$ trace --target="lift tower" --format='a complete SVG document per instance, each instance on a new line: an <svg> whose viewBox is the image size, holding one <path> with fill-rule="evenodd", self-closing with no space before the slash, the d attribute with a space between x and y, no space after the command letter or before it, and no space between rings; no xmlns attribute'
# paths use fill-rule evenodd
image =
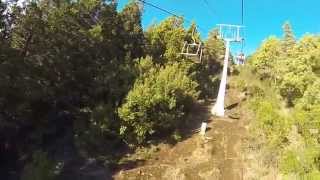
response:
<svg viewBox="0 0 320 180"><path fill-rule="evenodd" d="M219 90L216 102L211 111L212 114L221 117L223 117L225 112L224 107L224 102L226 89L227 79L228 64L230 51L230 44L233 43L240 43L244 40L241 36L241 32L244 27L243 26L226 24L218 24L219 30L219 38L225 41L225 51L224 62L221 80L219 88Z"/></svg>

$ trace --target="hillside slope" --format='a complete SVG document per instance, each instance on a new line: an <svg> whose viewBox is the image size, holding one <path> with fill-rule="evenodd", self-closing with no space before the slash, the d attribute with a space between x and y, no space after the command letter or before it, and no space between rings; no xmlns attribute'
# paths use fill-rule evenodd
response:
<svg viewBox="0 0 320 180"><path fill-rule="evenodd" d="M208 121L208 128L205 138L194 131L186 134L186 139L173 146L162 144L152 148L157 150L157 152L152 153L151 157L139 166L132 169L122 170L113 177L118 180L137 179L178 179L184 180L205 179L209 180L214 179L246 179L246 166L245 162L246 156L243 152L244 143L248 135L246 125L248 124L245 113L242 108L242 96L236 88L230 87L227 92L226 98L227 114L226 118L219 118L210 116L210 109L214 103L204 104L194 112L191 118L194 122L195 128L200 127L201 121Z"/></svg>

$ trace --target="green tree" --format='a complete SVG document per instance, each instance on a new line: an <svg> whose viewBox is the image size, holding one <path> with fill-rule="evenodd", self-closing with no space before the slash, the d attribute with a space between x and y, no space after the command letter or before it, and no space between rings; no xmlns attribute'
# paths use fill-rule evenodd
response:
<svg viewBox="0 0 320 180"><path fill-rule="evenodd" d="M284 35L283 33L282 50L286 53L290 53L290 50L295 46L296 42L295 36L292 29L291 24L289 22L285 22L282 28L283 28L283 31Z"/></svg>
<svg viewBox="0 0 320 180"><path fill-rule="evenodd" d="M21 132L11 131L13 136L23 134L19 139L21 153L26 154L38 147L44 142L49 144L68 130L72 129L76 140L83 150L97 149L95 152L106 153L108 143L119 137L117 133L119 126L117 110L135 80L134 63L133 59L142 55L143 40L140 16L140 11L127 9L122 13L118 13L114 4L109 4L102 1L93 0L91 1L53 1L30 2L24 9L24 13L20 14L12 31L12 39L6 40L11 47L1 52L0 60L0 94L1 116L4 120L0 129L16 128L20 129L24 127L31 129ZM68 122L58 114L63 114L69 118ZM131 19L131 13L136 15ZM23 143L33 141L33 144ZM134 38L133 42L127 38ZM133 33L131 29L137 29Z"/></svg>
<svg viewBox="0 0 320 180"><path fill-rule="evenodd" d="M277 68L280 75L282 76L279 76L279 83L278 88L279 86L280 93L287 101L289 106L291 106L295 103L297 99L302 97L308 85L314 81L314 75L313 75L311 67L307 65L303 62L306 62L301 58L288 58L286 59L282 59Z"/></svg>
<svg viewBox="0 0 320 180"><path fill-rule="evenodd" d="M213 29L209 34L209 35L205 43L205 50L204 55L205 53L206 58L205 58L208 64L213 65L220 61L224 55L225 48L224 43L223 41L218 38L219 34L218 30L217 29Z"/></svg>
<svg viewBox="0 0 320 180"><path fill-rule="evenodd" d="M275 37L269 37L269 38L265 40L261 46L258 49L252 56L251 61L249 61L255 71L258 72L263 79L268 78L276 79L278 75L276 70L275 67L279 60L279 58L281 54L281 44L280 40Z"/></svg>
<svg viewBox="0 0 320 180"><path fill-rule="evenodd" d="M194 100L198 97L198 92L196 91L197 83L188 77L188 65L174 63L163 68L150 70L148 75L137 81L136 82L133 89L129 93L126 99L126 103L119 109L119 114L122 120L120 132L130 143L135 142L142 143L153 134L160 134L163 132L172 131L178 128L183 122L185 115L189 112Z"/></svg>
<svg viewBox="0 0 320 180"><path fill-rule="evenodd" d="M176 130L179 124L184 122L184 116L189 112L194 100L198 98L200 90L207 88L208 92L212 90L215 71L209 67L219 59L219 55L224 49L223 44L213 34L207 42L208 57L202 65L189 62L180 62L186 60L180 54L184 41L191 41L191 35L196 23L192 24L187 31L184 27L182 18L172 17L152 26L144 33L141 24L141 16L142 10L138 4L134 2L129 3L122 11L118 11L116 1L108 0L81 0L77 1L65 0L42 0L31 1L19 8L15 3L7 4L0 1L0 127L0 147L9 144L16 156L11 162L17 162L22 154L32 161L26 165L25 171L36 172L35 177L42 178L51 167L51 163L45 160L52 156L51 152L58 152L49 148L60 148L59 142L60 138L70 137L69 145L76 144L76 148L86 155L93 157L103 154L112 155L118 143L124 139L132 138L134 143L143 141L153 135L159 133ZM37 150L44 151L40 157L32 156ZM195 32L196 41L202 42L199 33ZM10 6L10 11L6 8ZM128 132L127 136L123 135Z"/></svg>
<svg viewBox="0 0 320 180"><path fill-rule="evenodd" d="M170 17L157 25L153 25L149 27L146 33L148 54L159 64L165 64L168 62L175 62L179 61L183 58L180 54L186 35L186 33L183 27L183 19L175 17Z"/></svg>
<svg viewBox="0 0 320 180"><path fill-rule="evenodd" d="M290 107L290 114L274 110L280 108L280 102L273 100L276 106L266 100L260 99L254 103L252 108L256 115L255 128L264 134L267 140L265 146L272 145L274 141L278 145L278 149L280 160L280 171L289 179L291 174L303 179L317 179L319 176L319 154L317 150L319 146L319 101L319 65L320 41L319 36L308 34L303 37L298 41L296 41L289 22L283 25L284 36L281 41L275 38L267 41L253 55L250 63L257 72L267 81L271 78L276 80L275 84L267 83L275 86L279 93Z"/></svg>
<svg viewBox="0 0 320 180"><path fill-rule="evenodd" d="M127 54L127 55L130 59L131 60L135 58L142 57L144 53L143 54L144 41L145 43L141 22L141 9L138 3L133 2L128 4L127 4L120 14L119 15L123 25L123 29L124 31L123 33L125 42L122 43L126 44L125 46L125 51L131 54Z"/></svg>
<svg viewBox="0 0 320 180"><path fill-rule="evenodd" d="M315 35L310 34L306 34L308 35L303 36L297 45L295 51L296 49L296 56L302 57L307 65L312 67L312 71L316 74L319 75L320 73L320 37Z"/></svg>
<svg viewBox="0 0 320 180"><path fill-rule="evenodd" d="M298 105L298 107L308 110L313 109L315 105L320 105L320 79L317 79L313 84L309 85L304 93L303 97L300 99L297 105Z"/></svg>

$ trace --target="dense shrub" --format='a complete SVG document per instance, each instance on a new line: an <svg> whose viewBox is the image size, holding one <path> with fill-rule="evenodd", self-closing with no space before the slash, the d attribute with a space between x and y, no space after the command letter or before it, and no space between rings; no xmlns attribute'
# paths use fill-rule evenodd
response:
<svg viewBox="0 0 320 180"><path fill-rule="evenodd" d="M247 89L247 85L245 81L246 80L241 79L237 81L235 85L237 89L238 89L242 92L245 92Z"/></svg>
<svg viewBox="0 0 320 180"><path fill-rule="evenodd" d="M249 62L252 66L255 71L264 79L267 78L274 77L275 75L273 71L274 69L275 63L279 58L280 52L281 54L281 50L280 48L281 44L280 40L274 37L269 37L271 38L266 39L260 47L253 55L251 59Z"/></svg>
<svg viewBox="0 0 320 180"><path fill-rule="evenodd" d="M117 4L110 0L62 1L27 1L16 7L16 1L0 1L0 148L5 147L5 153L0 153L0 166L15 166L6 168L18 171L25 164L24 159L31 159L32 155L36 156L26 167L25 177L33 179L51 179L43 174L51 175L46 169L51 166L45 154L34 155L34 149L40 149L54 160L56 152L66 145L72 147L70 154L80 154L83 158L118 157L118 152L123 146L122 137L141 142L150 135L172 130L174 139L181 139L179 131L174 131L190 108L193 102L198 96L197 90L205 90L203 94L213 93L217 82L214 76L216 72L213 67L224 48L223 42L214 35L207 43L206 50L210 56L202 58L207 62L206 66L196 65L180 54L184 41L192 42L192 35L196 36L197 41L202 42L199 32L192 33L196 25L192 24L190 28L185 30L183 18L172 17L152 26L144 33L141 21L142 10L138 2L130 1L122 10L118 11ZM2 180L11 178L1 174ZM189 66L181 61L189 61ZM11 171L3 171L10 176ZM198 67L191 70L190 66Z"/></svg>
<svg viewBox="0 0 320 180"><path fill-rule="evenodd" d="M183 27L183 19L175 17L170 17L158 24L155 24L149 27L145 34L147 41L147 46L146 50L148 54L152 56L156 62L160 64L164 64L168 62L175 62L181 60L181 55L177 52L180 52L186 35L186 31Z"/></svg>
<svg viewBox="0 0 320 180"><path fill-rule="evenodd" d="M164 131L176 129L183 121L183 117L190 109L194 100L198 97L198 92L196 91L197 83L188 77L188 66L184 64L173 64L163 68L157 69L153 68L146 77L141 78L137 80L133 88L129 93L126 99L126 103L119 109L119 113L121 120L122 127L121 125L120 133L129 141L137 141L138 143L142 143L149 136L156 132L160 133Z"/></svg>
<svg viewBox="0 0 320 180"><path fill-rule="evenodd" d="M308 86L308 87L304 93L303 97L299 100L297 106L304 109L309 110L313 108L313 106L318 105L320 105L320 79L319 79L312 84L313 85Z"/></svg>
<svg viewBox="0 0 320 180"><path fill-rule="evenodd" d="M266 40L250 59L250 66L263 82L267 82L271 88L265 87L261 89L264 93L260 95L260 98L256 98L251 102L251 108L255 115L254 125L252 124L253 129L261 134L265 137L264 146L278 145L277 152L279 156L275 157L280 160L280 171L285 175L283 179L319 179L320 171L320 167L319 163L320 159L319 149L320 145L320 83L319 73L320 41L320 36L308 34L304 36L297 42L289 23L285 23L283 27L284 32L284 36L280 39L272 37ZM275 94L276 98L271 98L270 93L266 93L268 89L276 89L271 93ZM254 92L254 98L260 93ZM279 94L284 102L280 101ZM248 80L249 84L254 84Z"/></svg>
<svg viewBox="0 0 320 180"><path fill-rule="evenodd" d="M21 178L23 180L54 180L56 175L54 171L55 169L55 164L52 160L48 159L47 154L43 152L39 151L37 151L33 153L32 161L25 165Z"/></svg>
<svg viewBox="0 0 320 180"><path fill-rule="evenodd" d="M200 64L202 65L197 64L193 64L190 70L190 73L189 77L196 81L198 84L198 88L200 91L199 98L207 100L208 99L216 98L213 96L216 96L218 91L218 89L220 82L219 75L219 71L215 71L207 64Z"/></svg>
<svg viewBox="0 0 320 180"><path fill-rule="evenodd" d="M286 141L286 136L290 128L290 124L287 118L281 115L279 111L280 107L274 102L272 102L272 100L265 99L264 97L259 97L261 98L256 98L252 101L251 102L251 108L254 112L255 113L255 117L254 128L258 128L259 134L261 134L267 141L270 146L275 147L279 146L280 145L285 145L282 143Z"/></svg>
<svg viewBox="0 0 320 180"><path fill-rule="evenodd" d="M319 141L320 123L320 105L312 106L314 107L310 110L305 110L298 108L295 111L294 115L295 123L297 124L299 132L305 139L306 144L311 145L319 145Z"/></svg>
<svg viewBox="0 0 320 180"><path fill-rule="evenodd" d="M277 84L277 88L279 89L281 96L285 98L287 101L288 105L293 106L299 98L301 98L309 84L312 84L315 78L312 72L312 70L311 66L306 64L306 60L304 58L300 57L296 57L294 58L289 58L283 59L278 63L277 70L279 73L278 78L277 78L279 83Z"/></svg>
<svg viewBox="0 0 320 180"><path fill-rule="evenodd" d="M308 177L307 179L316 179L320 177L319 171L317 166L316 166L319 161L320 154L318 150L315 148L301 148L301 150L299 151L295 151L289 150L284 152L281 160L280 161L280 170L286 175L292 174L301 179Z"/></svg>

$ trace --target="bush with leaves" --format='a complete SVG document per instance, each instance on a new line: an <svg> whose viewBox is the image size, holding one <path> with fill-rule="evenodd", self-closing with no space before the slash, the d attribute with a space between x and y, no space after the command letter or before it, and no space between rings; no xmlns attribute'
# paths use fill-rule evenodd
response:
<svg viewBox="0 0 320 180"><path fill-rule="evenodd" d="M290 150L284 151L282 158L281 156L280 165L279 163L281 172L287 176L289 175L293 175L300 178L301 179L313 179L315 180L320 178L319 163L320 154L318 149L314 147L304 148L306 147L302 147L298 150Z"/></svg>
<svg viewBox="0 0 320 180"><path fill-rule="evenodd" d="M176 63L159 69L155 68L151 69L147 75L137 80L133 88L129 93L126 99L126 101L119 110L119 114L121 119L121 126L120 133L130 142L143 143L150 135L157 134L174 130L183 122L183 118L190 110L194 101L198 96L197 87L197 83L188 77L188 72L189 66L185 64L178 64Z"/></svg>
<svg viewBox="0 0 320 180"><path fill-rule="evenodd" d="M76 145L75 151L80 151L80 154L95 157L106 154L112 156L122 142L119 133L121 128L121 136L128 132L127 138L131 137L139 142L156 133L160 133L169 131L176 132L173 137L180 139L178 131L173 131L183 122L183 118L199 95L198 90L202 90L202 96L212 93L218 82L214 75L218 71L212 67L220 57L224 50L223 42L217 38L217 32L211 34L205 48L208 53L208 57L204 57L204 65L194 65L180 54L184 41L192 42L192 32L196 26L194 22L189 29L185 30L183 18L171 17L151 27L144 33L141 23L142 12L138 2L132 1L120 11L117 10L117 3L111 0L59 1L39 0L41 1L28 1L17 8L16 1L0 1L0 136L1 140L0 145L14 148L15 158L11 158L16 164L21 155L31 157L35 149L41 149L50 153L57 151L47 149L56 148L61 148L57 143L64 138L69 139L67 144ZM201 41L199 32L194 31L194 37L197 42ZM1 157L7 155L3 153Z"/></svg>
<svg viewBox="0 0 320 180"><path fill-rule="evenodd" d="M56 163L48 158L47 153L41 152L42 151L37 151L33 153L32 161L26 164L26 165L23 170L21 178L23 180L54 180L57 175L55 172L56 164Z"/></svg>
<svg viewBox="0 0 320 180"><path fill-rule="evenodd" d="M280 95L286 99L289 106L290 105L291 106L296 103L297 100L303 96L304 92L310 83L311 85L315 78L313 73L312 70L311 66L305 63L305 59L297 57L295 58L289 58L283 59L278 63L276 68L279 73L278 82L277 86L280 92Z"/></svg>
<svg viewBox="0 0 320 180"><path fill-rule="evenodd" d="M308 179L318 179L320 174L320 156L319 149L320 145L319 141L320 125L320 105L316 98L312 98L318 95L313 88L317 86L317 82L313 86L309 87L304 96L297 105L294 109L293 114L293 122L297 128L295 136L288 137L289 141L289 146L285 148L284 152L282 154L280 162L280 168L283 173L287 175L293 174L298 177Z"/></svg>
<svg viewBox="0 0 320 180"><path fill-rule="evenodd" d="M320 105L320 79L317 79L314 83L308 86L308 87L304 93L303 97L298 101L297 106L298 107L308 110L313 109L315 105Z"/></svg>
<svg viewBox="0 0 320 180"><path fill-rule="evenodd" d="M136 74L137 77L143 77L147 75L148 75L149 71L154 68L156 68L156 69L160 67L160 66L154 63L152 57L148 56L144 58L136 59L137 63L135 65L135 70L137 71Z"/></svg>
<svg viewBox="0 0 320 180"><path fill-rule="evenodd" d="M254 130L256 127L259 132L258 132L267 143L272 147L278 147L279 145L283 145L283 142L287 141L286 140L286 136L290 127L290 122L286 117L282 116L280 112L278 111L279 107L278 105L270 100L266 100L264 96L259 98L255 98L255 99L251 101L251 109L254 111L255 115Z"/></svg>
<svg viewBox="0 0 320 180"><path fill-rule="evenodd" d="M276 75L274 69L275 64L279 58L281 51L280 46L281 48L281 44L280 40L275 37L269 37L269 38L265 40L258 50L254 53L249 62L253 67L253 68L261 77L263 79L272 77L273 79Z"/></svg>
<svg viewBox="0 0 320 180"><path fill-rule="evenodd" d="M320 171L320 155L318 150L320 146L320 95L320 78L319 74L320 70L320 36L308 34L303 37L297 42L295 38L289 23L285 23L283 27L284 35L282 39L270 38L253 54L250 64L253 68L265 82L269 82L269 86L277 90L272 93L276 96L280 95L286 103L287 107L283 106L279 98L274 99L270 98L269 94L263 94L261 98L254 100L251 109L253 109L256 118L253 125L255 131L260 132L267 141L263 144L267 147L271 145L278 145L277 151L280 159L280 170L285 175L284 179L291 179L295 178L306 179L319 179ZM264 88L265 93L267 88Z"/></svg>
<svg viewBox="0 0 320 180"><path fill-rule="evenodd" d="M147 41L147 53L152 56L156 62L160 64L164 64L168 62L175 62L181 60L182 56L178 53L181 52L186 32L183 26L183 19L175 17L169 17L167 19L156 25L156 24L149 27L145 34Z"/></svg>
<svg viewBox="0 0 320 180"><path fill-rule="evenodd" d="M312 145L320 145L318 141L318 135L320 132L320 104L313 106L310 110L300 109L299 107L295 109L294 118L295 118L295 122L298 127L299 133L305 138L305 142Z"/></svg>
<svg viewBox="0 0 320 180"><path fill-rule="evenodd" d="M89 157L98 157L91 152L101 152L111 154L116 148L112 149L115 139L120 139L118 134L119 124L117 110L135 81L134 59L144 56L144 36L141 24L141 10L137 3L130 3L122 11L118 12L115 4L109 0L63 1L44 1L27 1L22 7L21 13L14 14L7 17L6 12L16 12L11 9L5 11L1 0L0 5L0 139L0 146L10 146L16 154L17 158L10 161L18 161L21 155L28 157L32 155L34 149L39 148L47 150L49 147L62 148L55 143L66 136L74 137L77 151L86 151ZM5 1L13 8L15 1ZM14 25L8 24L14 18ZM68 144L74 143L72 138ZM2 153L0 158L7 155Z"/></svg>
<svg viewBox="0 0 320 180"><path fill-rule="evenodd" d="M250 63L255 71L259 74L262 79L268 79L274 82L281 96L286 100L288 105L292 107L303 95L309 84L310 84L314 81L319 70L318 56L320 55L320 42L319 37L312 35L307 35L297 42L296 41L293 32L289 23L285 23L283 27L284 33L283 39L278 39L274 37L271 37L264 42L259 49L255 52L250 60Z"/></svg>

